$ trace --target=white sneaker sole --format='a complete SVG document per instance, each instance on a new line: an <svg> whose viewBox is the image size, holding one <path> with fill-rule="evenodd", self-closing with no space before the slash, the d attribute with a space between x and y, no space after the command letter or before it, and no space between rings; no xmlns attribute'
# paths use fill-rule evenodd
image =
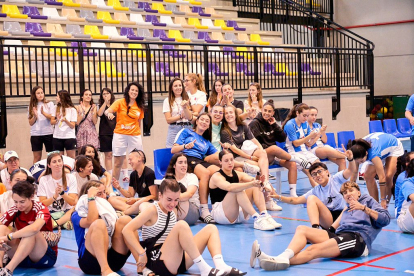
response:
<svg viewBox="0 0 414 276"><path fill-rule="evenodd" d="M285 270L291 265L288 263L277 262L276 260L266 259L265 260L261 260L260 263L261 268L262 268L267 271L272 271Z"/></svg>
<svg viewBox="0 0 414 276"><path fill-rule="evenodd" d="M257 260L257 253L260 248L260 247L257 240L255 240L252 246L251 254L250 259L250 265L253 269L254 268Z"/></svg>

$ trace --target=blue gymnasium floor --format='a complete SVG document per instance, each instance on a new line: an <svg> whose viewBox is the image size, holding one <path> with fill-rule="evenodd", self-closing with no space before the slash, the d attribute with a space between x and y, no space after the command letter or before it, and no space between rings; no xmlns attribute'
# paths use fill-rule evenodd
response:
<svg viewBox="0 0 414 276"><path fill-rule="evenodd" d="M272 275L276 273L280 275L362 275L386 275L409 275L414 272L414 235L408 234L402 234L398 227L395 219L378 235L373 245L373 250L368 257L353 259L336 260L322 259L315 260L308 264L290 267L287 271L267 272L261 269L256 265L255 269L249 267L249 261L252 243L256 238L261 245L261 249L268 254L276 255L282 252L288 245L298 225L309 225L306 209L301 205L291 205L280 203L284 211L276 212L270 212L277 221L284 225L280 230L266 232L253 229L253 221L251 220L246 224L242 224L230 226L218 226L221 238L224 259L228 264L248 273L247 275ZM13 275L84 275L77 265L77 249L74 232L64 230L59 245L58 259L54 268L49 270L17 269ZM135 259L131 256L122 270L117 273L123 275L136 275ZM298 194L301 195L311 188L303 174L299 174L298 185ZM286 179L287 175L284 171L282 175L283 182L282 186L283 194L288 195ZM213 266L212 258L206 249L203 255L207 262ZM199 275L197 268L192 267L185 275ZM198 232L205 224L199 224L192 227L193 233ZM394 206L392 202L389 209L392 217L394 217ZM362 192L366 194L366 186L361 185ZM329 166L332 173L336 170L336 166Z"/></svg>

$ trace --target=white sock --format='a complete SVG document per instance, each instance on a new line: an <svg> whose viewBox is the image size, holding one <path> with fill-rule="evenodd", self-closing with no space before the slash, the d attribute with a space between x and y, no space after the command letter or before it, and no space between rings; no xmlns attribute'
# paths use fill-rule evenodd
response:
<svg viewBox="0 0 414 276"><path fill-rule="evenodd" d="M257 212L251 216L254 217L252 218L256 219L260 216Z"/></svg>
<svg viewBox="0 0 414 276"><path fill-rule="evenodd" d="M271 258L273 257L266 254L259 249L258 253L256 254L258 255L257 257L259 260L259 264L260 262L260 260L266 260Z"/></svg>
<svg viewBox="0 0 414 276"><path fill-rule="evenodd" d="M122 169L122 172L124 177L128 177L128 169Z"/></svg>
<svg viewBox="0 0 414 276"><path fill-rule="evenodd" d="M231 266L227 265L224 261L223 256L220 254L218 254L213 257L213 260L216 268L227 273L230 273L232 268Z"/></svg>
<svg viewBox="0 0 414 276"><path fill-rule="evenodd" d="M260 215L267 215L268 214L267 210L265 210L261 212Z"/></svg>
<svg viewBox="0 0 414 276"><path fill-rule="evenodd" d="M289 184L290 191L290 195L293 197L298 197L296 191L296 184Z"/></svg>
<svg viewBox="0 0 414 276"><path fill-rule="evenodd" d="M212 268L212 267L207 264L201 255L192 261L196 264L200 271L200 274L203 275L208 275Z"/></svg>
<svg viewBox="0 0 414 276"><path fill-rule="evenodd" d="M204 218L209 215L210 215L210 212L208 208L208 204L200 204L200 215L203 219Z"/></svg>
<svg viewBox="0 0 414 276"><path fill-rule="evenodd" d="M278 255L277 257L283 258L290 259L294 257L294 253L293 250L292 250L288 248L284 251L284 252Z"/></svg>
<svg viewBox="0 0 414 276"><path fill-rule="evenodd" d="M297 157L293 155L291 155L291 159L288 161L292 161L297 163L301 163L303 160L302 159Z"/></svg>
<svg viewBox="0 0 414 276"><path fill-rule="evenodd" d="M112 175L112 170L108 170L108 173Z"/></svg>

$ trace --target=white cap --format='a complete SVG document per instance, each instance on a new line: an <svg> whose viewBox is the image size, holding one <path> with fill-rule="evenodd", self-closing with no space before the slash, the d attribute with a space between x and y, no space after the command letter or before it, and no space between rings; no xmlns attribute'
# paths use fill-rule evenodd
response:
<svg viewBox="0 0 414 276"><path fill-rule="evenodd" d="M4 161L6 162L12 157L14 157L19 158L16 152L14 151L7 151L4 155Z"/></svg>

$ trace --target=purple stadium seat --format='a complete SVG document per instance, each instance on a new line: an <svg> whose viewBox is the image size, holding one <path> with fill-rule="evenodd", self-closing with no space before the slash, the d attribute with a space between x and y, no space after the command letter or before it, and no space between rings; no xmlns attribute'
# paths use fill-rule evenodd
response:
<svg viewBox="0 0 414 276"><path fill-rule="evenodd" d="M157 37L161 39L163 41L175 41L175 38L169 38L166 34L164 30L160 29L154 29L153 32L153 37Z"/></svg>
<svg viewBox="0 0 414 276"><path fill-rule="evenodd" d="M160 73L168 77L179 77L180 75L180 73L173 72L170 70L169 63L167 62L156 62L156 72Z"/></svg>
<svg viewBox="0 0 414 276"><path fill-rule="evenodd" d="M23 9L23 14L25 14L29 16L30 18L35 19L47 20L48 18L48 16L42 16L37 8L38 7L34 7L24 6Z"/></svg>
<svg viewBox="0 0 414 276"><path fill-rule="evenodd" d="M215 63L208 63L208 72L211 73L215 74L215 75L220 77L224 76L228 76L230 74L227 72L221 72L219 66Z"/></svg>
<svg viewBox="0 0 414 276"><path fill-rule="evenodd" d="M84 47L83 51L83 55L86 56L97 56L98 53L96 52L92 52L94 51L88 52L89 51L85 48L87 48L87 46L86 42L82 42L82 47ZM78 53L78 42L71 42L71 47L77 47L73 49L73 51Z"/></svg>
<svg viewBox="0 0 414 276"><path fill-rule="evenodd" d="M121 27L120 31L120 35L122 36L126 36L128 39L133 40L141 40L145 39L143 37L139 37L135 34L133 29L131 28L125 27Z"/></svg>
<svg viewBox="0 0 414 276"><path fill-rule="evenodd" d="M140 9L144 9L145 12L155 13L159 13L158 12L157 10L153 10L150 6L149 3L145 2L138 2L138 8Z"/></svg>
<svg viewBox="0 0 414 276"><path fill-rule="evenodd" d="M321 72L317 72L313 71L310 65L310 64L307 63L303 63L302 62L301 67L302 72L309 73L311 75L321 75Z"/></svg>
<svg viewBox="0 0 414 276"><path fill-rule="evenodd" d="M233 27L235 31L236 30L241 31L246 31L246 28L244 28L238 27L238 25L236 21L228 20L226 23L227 27Z"/></svg>
<svg viewBox="0 0 414 276"><path fill-rule="evenodd" d="M0 13L0 17L7 17L7 14L3 13Z"/></svg>
<svg viewBox="0 0 414 276"><path fill-rule="evenodd" d="M242 59L243 57L244 56L240 56L236 55L236 52L235 52L233 47L228 47L224 46L223 49L224 56L225 55L232 55L230 56L234 59Z"/></svg>
<svg viewBox="0 0 414 276"><path fill-rule="evenodd" d="M51 33L46 33L43 31L41 26L40 23L36 23L28 22L25 25L25 31L30 33L35 36L46 37L51 37Z"/></svg>
<svg viewBox="0 0 414 276"><path fill-rule="evenodd" d="M216 40L212 40L209 36L207 32L198 32L198 39L204 39L205 42L210 43L217 43L220 41Z"/></svg>
<svg viewBox="0 0 414 276"><path fill-rule="evenodd" d="M237 63L236 66L236 72L240 73L244 73L247 76L254 76L254 72L249 71L248 65L245 63Z"/></svg>
<svg viewBox="0 0 414 276"><path fill-rule="evenodd" d="M194 13L198 13L200 16L211 17L211 14L204 13L203 9L204 8L200 7L193 6L192 8L192 12Z"/></svg>
<svg viewBox="0 0 414 276"><path fill-rule="evenodd" d="M145 20L146 22L150 22L155 26L165 27L168 25L165 23L160 23L158 20L157 16L155 15L147 15L145 16Z"/></svg>
<svg viewBox="0 0 414 276"><path fill-rule="evenodd" d="M167 52L169 56L177 58L185 58L186 56L185 54L181 54L177 51L166 51L166 54ZM163 45L163 49L166 50L174 50L175 48L175 46L173 45Z"/></svg>
<svg viewBox="0 0 414 276"><path fill-rule="evenodd" d="M283 72L277 72L275 68L274 64L268 63L264 63L264 73L269 73L269 71L272 75L279 76L285 75L285 73Z"/></svg>
<svg viewBox="0 0 414 276"><path fill-rule="evenodd" d="M45 0L45 4L50 5L62 6L63 4L62 2L58 2L55 0Z"/></svg>

